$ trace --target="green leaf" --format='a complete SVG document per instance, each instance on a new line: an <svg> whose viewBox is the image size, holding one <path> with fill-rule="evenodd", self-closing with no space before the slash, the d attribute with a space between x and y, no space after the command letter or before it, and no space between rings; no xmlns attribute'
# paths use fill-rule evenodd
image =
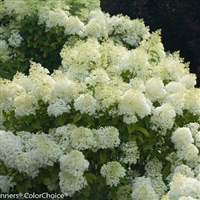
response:
<svg viewBox="0 0 200 200"><path fill-rule="evenodd" d="M114 117L113 119L112 117L112 121L113 125L116 125L119 119L118 117Z"/></svg>
<svg viewBox="0 0 200 200"><path fill-rule="evenodd" d="M172 164L168 163L163 170L162 175L163 173L163 175L164 180L169 174L170 173L171 165Z"/></svg>
<svg viewBox="0 0 200 200"><path fill-rule="evenodd" d="M51 47L54 49L56 48L57 44L57 42L53 42L50 46Z"/></svg>
<svg viewBox="0 0 200 200"><path fill-rule="evenodd" d="M33 30L34 29L30 26L28 29L28 31L31 35L33 31Z"/></svg>
<svg viewBox="0 0 200 200"><path fill-rule="evenodd" d="M130 133L128 141L129 139L130 143L132 141L136 141L136 136L131 134Z"/></svg>
<svg viewBox="0 0 200 200"><path fill-rule="evenodd" d="M47 178L51 178L48 176L50 176L49 172L46 170L41 170L39 176L37 177L39 177L41 182L44 184L45 184L45 179Z"/></svg>
<svg viewBox="0 0 200 200"><path fill-rule="evenodd" d="M81 190L82 194L86 196L87 197L89 197L90 193L90 187L86 187Z"/></svg>
<svg viewBox="0 0 200 200"><path fill-rule="evenodd" d="M62 115L60 116L59 117L59 122L58 122L60 126L63 126L66 120L66 117Z"/></svg>
<svg viewBox="0 0 200 200"><path fill-rule="evenodd" d="M33 44L34 49L35 48L37 47L37 43L35 41Z"/></svg>
<svg viewBox="0 0 200 200"><path fill-rule="evenodd" d="M145 123L145 125L148 129L150 124L150 122L149 124L150 118L149 117L145 117L144 119Z"/></svg>
<svg viewBox="0 0 200 200"><path fill-rule="evenodd" d="M57 41L60 43L62 41L62 37L57 37Z"/></svg>
<svg viewBox="0 0 200 200"><path fill-rule="evenodd" d="M53 181L57 181L58 179L59 174L60 170L58 166L57 168L56 165L51 172L51 177Z"/></svg>
<svg viewBox="0 0 200 200"><path fill-rule="evenodd" d="M92 117L88 115L85 116L85 121L90 125L95 126L94 122Z"/></svg>
<svg viewBox="0 0 200 200"><path fill-rule="evenodd" d="M99 119L99 124L100 126L104 126L106 122L107 118L105 116L101 116Z"/></svg>
<svg viewBox="0 0 200 200"><path fill-rule="evenodd" d="M149 137L149 133L148 132L145 128L141 127L140 127L136 130L138 130L142 133L147 137Z"/></svg>
<svg viewBox="0 0 200 200"><path fill-rule="evenodd" d="M88 197L80 195L78 199L79 200L88 200Z"/></svg>
<svg viewBox="0 0 200 200"><path fill-rule="evenodd" d="M120 131L121 132L123 133L125 130L126 129L123 123L119 123L117 124Z"/></svg>
<svg viewBox="0 0 200 200"><path fill-rule="evenodd" d="M126 184L127 184L127 180L125 178L121 178L120 181L121 183Z"/></svg>
<svg viewBox="0 0 200 200"><path fill-rule="evenodd" d="M101 57L101 58L105 58L106 56L106 54L102 54Z"/></svg>
<svg viewBox="0 0 200 200"><path fill-rule="evenodd" d="M101 163L105 163L107 159L107 157L106 150L101 150L99 156L100 154L100 159Z"/></svg>
<svg viewBox="0 0 200 200"><path fill-rule="evenodd" d="M76 114L75 114L73 119L73 123L75 123L80 120L81 116L81 115L82 114L78 113Z"/></svg>
<svg viewBox="0 0 200 200"><path fill-rule="evenodd" d="M159 58L159 54L154 50L150 50L150 52L154 55Z"/></svg>
<svg viewBox="0 0 200 200"><path fill-rule="evenodd" d="M30 179L26 181L25 184L28 188L32 188L32 185Z"/></svg>
<svg viewBox="0 0 200 200"><path fill-rule="evenodd" d="M35 35L34 37L34 41L36 41L39 37L39 35Z"/></svg>
<svg viewBox="0 0 200 200"><path fill-rule="evenodd" d="M137 135L137 137L143 144L144 142L143 137L141 135Z"/></svg>
<svg viewBox="0 0 200 200"><path fill-rule="evenodd" d="M116 199L117 197L117 192L118 188L116 187L112 187L111 191L112 199Z"/></svg>
<svg viewBox="0 0 200 200"><path fill-rule="evenodd" d="M54 166L48 166L46 169L50 172L52 172L54 168Z"/></svg>
<svg viewBox="0 0 200 200"><path fill-rule="evenodd" d="M19 193L23 193L23 194L27 192L28 191L28 187L24 184L22 185L18 184L17 183L16 188L18 192Z"/></svg>
<svg viewBox="0 0 200 200"><path fill-rule="evenodd" d="M19 175L18 175L14 177L14 182L20 182L24 179L23 176Z"/></svg>
<svg viewBox="0 0 200 200"><path fill-rule="evenodd" d="M135 124L131 124L133 123L127 125L127 126L129 134L130 133L131 133L136 129L137 125Z"/></svg>
<svg viewBox="0 0 200 200"><path fill-rule="evenodd" d="M92 180L96 180L97 179L95 175L91 173L88 173L84 174L85 177L88 182L90 182Z"/></svg>
<svg viewBox="0 0 200 200"><path fill-rule="evenodd" d="M40 129L41 125L40 127L40 122L41 121L37 120L31 124L32 127L36 129Z"/></svg>
<svg viewBox="0 0 200 200"><path fill-rule="evenodd" d="M31 47L33 43L31 42L30 41L27 45L27 47Z"/></svg>
<svg viewBox="0 0 200 200"><path fill-rule="evenodd" d="M112 120L110 120L106 122L105 125L106 126L113 126L113 124Z"/></svg>

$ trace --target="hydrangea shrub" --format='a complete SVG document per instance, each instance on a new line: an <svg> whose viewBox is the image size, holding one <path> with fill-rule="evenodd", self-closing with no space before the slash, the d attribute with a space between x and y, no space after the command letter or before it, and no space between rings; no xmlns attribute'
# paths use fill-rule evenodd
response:
<svg viewBox="0 0 200 200"><path fill-rule="evenodd" d="M59 6L54 9L49 9L52 1L46 1L46 14L38 14L40 21L47 29L63 27L68 36L60 52L61 64L57 70L52 73L38 62L32 60L28 76L18 71L12 80L0 79L1 126L0 137L0 190L4 193L22 193L31 192L40 193L44 192L65 194L65 199L82 200L86 199L101 200L105 199L130 200L159 200L200 199L200 158L199 154L200 144L200 90L194 87L197 78L189 72L188 63L184 63L177 52L170 54L166 53L161 42L160 31L149 33L148 29L141 20L131 20L123 16L110 17L97 9L89 13L88 18L79 16L69 18L59 17L58 13L65 15L65 10Z"/></svg>

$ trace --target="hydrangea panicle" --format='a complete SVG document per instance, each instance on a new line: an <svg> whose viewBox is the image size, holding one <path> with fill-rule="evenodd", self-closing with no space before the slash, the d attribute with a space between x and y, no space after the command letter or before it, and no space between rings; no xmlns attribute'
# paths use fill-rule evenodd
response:
<svg viewBox="0 0 200 200"><path fill-rule="evenodd" d="M107 162L109 163L105 164L102 166L100 171L102 176L106 178L106 184L112 186L117 186L119 183L121 177L122 179L125 175L125 170L121 165L120 163L116 161L111 161L113 162Z"/></svg>

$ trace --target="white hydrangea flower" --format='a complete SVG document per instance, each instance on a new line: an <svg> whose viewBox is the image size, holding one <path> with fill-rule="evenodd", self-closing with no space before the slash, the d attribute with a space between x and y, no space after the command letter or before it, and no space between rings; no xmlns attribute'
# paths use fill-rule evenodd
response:
<svg viewBox="0 0 200 200"><path fill-rule="evenodd" d="M19 96L17 96L14 100L13 105L15 109L15 116L21 116L19 117L26 116L27 116L31 114L35 114L36 109L38 109L39 108L38 103L38 99L33 96L32 94L26 93L25 92L23 93Z"/></svg>
<svg viewBox="0 0 200 200"><path fill-rule="evenodd" d="M0 149L1 154L0 155L1 159L6 166L17 169L21 172L27 173L28 176L36 177L39 172L39 168L48 166L52 166L59 158L62 154L60 148L52 141L48 135L42 134L33 134L24 132L18 133L20 135L16 136L10 132L1 131L0 138L1 136L0 142L1 142Z"/></svg>
<svg viewBox="0 0 200 200"><path fill-rule="evenodd" d="M121 165L120 163L116 161L111 161L113 162L108 162L108 163L103 165L101 168L100 172L102 176L106 178L106 184L110 186L117 186L119 184L120 180L121 177L122 179L125 175L125 170Z"/></svg>
<svg viewBox="0 0 200 200"><path fill-rule="evenodd" d="M88 169L89 165L89 162L85 159L83 153L77 150L72 150L69 154L61 156L60 159L60 168L62 172L67 172L74 176L75 176L79 177L83 175L84 171Z"/></svg>
<svg viewBox="0 0 200 200"><path fill-rule="evenodd" d="M169 103L173 106L176 113L176 114L181 115L183 114L183 111L185 99L185 94L182 92L177 92L173 94L166 95L165 100L164 98L163 103Z"/></svg>
<svg viewBox="0 0 200 200"><path fill-rule="evenodd" d="M138 149L137 145L135 141L131 141L133 142L123 143L121 146L122 151L124 152L124 156L121 157L120 160L122 163L131 164L136 164L137 160L139 157L139 153L140 153Z"/></svg>
<svg viewBox="0 0 200 200"><path fill-rule="evenodd" d="M185 99L184 105L184 109L188 110L191 113L195 115L199 115L200 113L200 90L198 90L194 88L186 90Z"/></svg>
<svg viewBox="0 0 200 200"><path fill-rule="evenodd" d="M82 91L82 89L80 85L79 84L68 79L65 75L58 71L57 71L52 75L55 81L54 87L52 89L52 93L51 100L49 100L53 102L57 99L63 99L67 104L71 102L72 100L78 96L79 91Z"/></svg>
<svg viewBox="0 0 200 200"><path fill-rule="evenodd" d="M194 144L190 144L187 146L185 146L185 148L178 149L177 154L179 158L179 159L183 159L189 162L186 164L193 162L195 162L198 158L199 150Z"/></svg>
<svg viewBox="0 0 200 200"><path fill-rule="evenodd" d="M2 131L1 129L0 134L0 160L3 161L6 166L12 168L16 168L16 161L15 163L16 158L23 150L24 146L23 146L20 138L16 136L11 132Z"/></svg>
<svg viewBox="0 0 200 200"><path fill-rule="evenodd" d="M80 176L74 176L74 175L64 171L63 173L62 170L59 174L59 181L60 179L59 185L62 193L66 195L64 196L71 196L77 191L79 191L86 186L87 186L87 182L85 178L86 177Z"/></svg>
<svg viewBox="0 0 200 200"><path fill-rule="evenodd" d="M118 188L117 193L117 200L131 200L131 198L132 186L130 185L124 185L126 186L122 186Z"/></svg>
<svg viewBox="0 0 200 200"><path fill-rule="evenodd" d="M23 90L27 92L28 93L32 91L33 87L32 82L30 78L24 74L20 72L17 72L14 76L12 82L16 84L17 84L23 88Z"/></svg>
<svg viewBox="0 0 200 200"><path fill-rule="evenodd" d="M143 80L137 77L134 78L130 80L131 88L135 90L140 90L142 92L146 91L145 90L145 85Z"/></svg>
<svg viewBox="0 0 200 200"><path fill-rule="evenodd" d="M185 197L181 197L177 200L196 200L196 198L193 198L189 196L187 197L183 196Z"/></svg>
<svg viewBox="0 0 200 200"><path fill-rule="evenodd" d="M173 131L171 139L174 144L176 149L177 149L177 155L179 159L183 159L189 162L194 161L198 158L198 155L199 151L197 147L193 144L191 143L194 143L194 138L193 140L192 134L189 128L185 127L181 128L178 128L174 133Z"/></svg>
<svg viewBox="0 0 200 200"><path fill-rule="evenodd" d="M75 46L71 48L65 45L60 54L63 59L62 62L63 71L67 73L68 78L71 80L77 80L82 82L88 77L91 70L95 68L96 68L96 63L97 63L102 60L101 59L100 45L97 39L93 38L89 38L87 42L81 41L77 42Z"/></svg>
<svg viewBox="0 0 200 200"><path fill-rule="evenodd" d="M163 104L163 105L156 108L152 111L152 115L153 114L150 119L151 127L154 130L158 130L162 132L164 134L167 129L171 129L173 127L176 114L174 109L172 105L168 103Z"/></svg>
<svg viewBox="0 0 200 200"><path fill-rule="evenodd" d="M156 77L154 77L150 79L146 82L145 91L145 96L151 100L152 102L156 101L160 101L159 102L164 99L165 95L166 95L166 91L165 91L163 82L160 78Z"/></svg>
<svg viewBox="0 0 200 200"><path fill-rule="evenodd" d="M73 148L76 149L80 150L89 149L93 148L96 144L96 142L94 140L92 130L91 130L87 128L81 127L77 127L73 129L70 134L70 143Z"/></svg>
<svg viewBox="0 0 200 200"><path fill-rule="evenodd" d="M33 150L34 151L22 152L16 156L16 160L15 160L17 168L21 173L25 173L29 176L33 178L37 177L39 173L40 162L38 160L38 154Z"/></svg>
<svg viewBox="0 0 200 200"><path fill-rule="evenodd" d="M85 79L85 82L91 85L95 85L95 84L104 82L108 82L110 79L107 72L102 68L99 68L92 70L90 74L90 76Z"/></svg>
<svg viewBox="0 0 200 200"><path fill-rule="evenodd" d="M0 39L0 59L4 62L9 59L9 51L7 42L4 40Z"/></svg>
<svg viewBox="0 0 200 200"><path fill-rule="evenodd" d="M150 177L154 178L161 175L161 171L163 167L162 163L158 160L157 159L153 159L153 160L147 162L147 163L145 166L146 174L149 178Z"/></svg>
<svg viewBox="0 0 200 200"><path fill-rule="evenodd" d="M68 19L69 12L63 9L64 8L55 7L55 8L51 10L50 7L46 6L42 6L39 10L39 17L38 24L45 24L46 26L46 30L48 30L54 27L59 26L64 26Z"/></svg>
<svg viewBox="0 0 200 200"><path fill-rule="evenodd" d="M80 111L82 115L83 114L94 115L96 111L96 100L89 94L82 94L75 100L74 105L75 109Z"/></svg>
<svg viewBox="0 0 200 200"><path fill-rule="evenodd" d="M101 111L105 112L106 111L112 106L114 106L119 103L122 93L122 91L116 86L114 84L111 80L109 83L98 83L98 84L95 88L95 92L94 97L97 101L98 110L101 112ZM117 114L116 112L115 114Z"/></svg>
<svg viewBox="0 0 200 200"><path fill-rule="evenodd" d="M141 177L137 177L139 178L135 178L133 184L132 196L132 200L158 200L158 196L155 192L152 186L151 180L149 178Z"/></svg>
<svg viewBox="0 0 200 200"><path fill-rule="evenodd" d="M0 39L0 48L4 50L7 50L8 49L8 45L5 40Z"/></svg>
<svg viewBox="0 0 200 200"><path fill-rule="evenodd" d="M76 150L72 150L69 154L65 155L63 155L60 159L60 166L61 170L59 174L60 182L59 181L60 188L62 193L67 194L70 196L72 196L76 191L80 191L83 187L87 186L87 182L84 176L83 175L84 171L88 169L89 165L89 163L88 161L84 159L84 154L83 156L82 152Z"/></svg>
<svg viewBox="0 0 200 200"><path fill-rule="evenodd" d="M156 194L158 195L159 199L166 193L167 189L168 189L166 185L163 181L162 175L160 174L161 175L154 178L150 178L151 180L152 186Z"/></svg>
<svg viewBox="0 0 200 200"><path fill-rule="evenodd" d="M195 199L198 199L200 196L200 189L199 191L200 185L200 181L199 181L196 179L189 177L187 177L179 173L175 174L171 183L170 184L170 191L168 192L169 198L170 199L178 200L179 198L184 197L191 197Z"/></svg>
<svg viewBox="0 0 200 200"><path fill-rule="evenodd" d="M66 112L68 113L70 110L70 106L66 104L66 102L65 101L61 99L57 99L55 103L50 104L47 109L48 115L50 116L52 115L56 117L60 115L61 115Z"/></svg>
<svg viewBox="0 0 200 200"><path fill-rule="evenodd" d="M53 142L50 136L48 135L42 134L44 133L30 134L29 136L25 133L27 137L25 137L20 132L19 137L25 141L22 142L26 143L24 147L25 151L21 151L16 157L15 161L17 168L20 172L26 173L29 176L33 177L33 178L37 176L40 168L48 166L53 166L54 162L55 162L59 159L62 154L60 148L57 144Z"/></svg>
<svg viewBox="0 0 200 200"><path fill-rule="evenodd" d="M174 175L175 174L179 173L187 177L195 178L194 177L194 173L191 168L186 165L182 164L182 165L177 166L174 171Z"/></svg>
<svg viewBox="0 0 200 200"><path fill-rule="evenodd" d="M185 127L181 128L179 128L174 132L172 134L172 138L171 136L172 142L176 145L174 146L178 149L186 148L185 147L189 145L189 144L194 142L194 140L192 136L192 134L189 128Z"/></svg>
<svg viewBox="0 0 200 200"><path fill-rule="evenodd" d="M186 88L194 88L194 87L196 84L196 75L191 73L192 74L187 74L182 77L180 81L181 82L185 84Z"/></svg>
<svg viewBox="0 0 200 200"><path fill-rule="evenodd" d="M62 126L55 129L49 131L49 133L54 140L60 147L60 148L63 152L64 153L68 153L68 150L72 151L72 148L70 144L70 134L72 129L76 128L76 126L71 124L66 125L68 126Z"/></svg>
<svg viewBox="0 0 200 200"><path fill-rule="evenodd" d="M11 82L7 80L0 82L0 91L1 109L5 111L12 109L13 109L14 99L18 97L20 97L21 94L24 94L24 88L22 87L18 84Z"/></svg>
<svg viewBox="0 0 200 200"><path fill-rule="evenodd" d="M24 20L25 16L31 16L37 13L37 8L41 6L42 2L37 2L32 0L28 2L24 0L18 1L12 1L6 0L3 2L5 6L6 12L9 16L13 16L13 12L16 16L15 20L18 22L22 22L20 21Z"/></svg>
<svg viewBox="0 0 200 200"><path fill-rule="evenodd" d="M6 175L7 176L0 175L0 188L1 192L5 193L9 193L10 189L11 188L15 186L16 184L17 183L13 182L12 183L13 177L8 176Z"/></svg>
<svg viewBox="0 0 200 200"><path fill-rule="evenodd" d="M42 67L41 64L35 63L36 62L31 62L31 66L29 72L30 73L29 77L31 81L32 85L32 89L30 93L31 95L39 100L39 99L44 101L45 102L49 101L51 98L53 89L55 84L55 80L49 75L47 74L49 73L48 69Z"/></svg>
<svg viewBox="0 0 200 200"><path fill-rule="evenodd" d="M186 88L184 84L180 82L170 81L172 82L170 82L165 86L165 90L166 90L168 94L173 94L183 92L187 89Z"/></svg>
<svg viewBox="0 0 200 200"><path fill-rule="evenodd" d="M144 95L140 91L131 89L127 90L123 96L122 95L121 101L120 101L118 106L120 114L123 115L132 116L137 115L141 118L143 118L148 115L151 114L151 109L150 105L149 105L147 100Z"/></svg>
<svg viewBox="0 0 200 200"><path fill-rule="evenodd" d="M163 166L161 162L159 160L155 159L152 160L147 162L147 164L145 166L146 173L144 174L151 180L152 186L154 190L159 197L159 198L164 195L167 190L167 186L165 184L162 179L162 170Z"/></svg>
<svg viewBox="0 0 200 200"><path fill-rule="evenodd" d="M156 31L151 33L151 35L140 42L140 47L145 49L148 53L149 59L151 63L151 65L156 66L160 61L161 60L166 57L166 54L164 50L164 47L161 40L161 30L156 30ZM151 59L155 60L153 61L155 62L151 62ZM159 72L159 69L158 70Z"/></svg>
<svg viewBox="0 0 200 200"><path fill-rule="evenodd" d="M152 68L148 61L148 55L146 51L143 49L141 48L137 48L130 51L122 52L124 53L120 55L120 59L121 58L116 65L118 66L121 72L124 72L129 71L130 73L130 78L134 77L138 77L142 79L144 81L148 80L148 78L152 76L151 74L156 70Z"/></svg>
<svg viewBox="0 0 200 200"><path fill-rule="evenodd" d="M99 149L113 148L119 146L120 142L119 136L119 132L118 129L112 126L108 127L102 127L96 130L97 129L92 129L92 131L97 142L96 144Z"/></svg>
<svg viewBox="0 0 200 200"><path fill-rule="evenodd" d="M54 162L58 162L57 161L63 153L62 152L60 149L60 148L53 140L49 135L42 133L36 133L38 134L34 134L33 136L28 142L30 150L31 151L33 150L37 156L38 164L39 167L52 166L53 166Z"/></svg>
<svg viewBox="0 0 200 200"><path fill-rule="evenodd" d="M21 43L21 42L23 39L19 34L19 33L15 31L16 32L12 32L12 33L9 39L8 38L9 45L15 48L19 47Z"/></svg>
<svg viewBox="0 0 200 200"><path fill-rule="evenodd" d="M84 23L80 21L80 19L76 16L70 16L66 21L64 25L65 29L64 31L66 35L81 35L84 28Z"/></svg>
<svg viewBox="0 0 200 200"><path fill-rule="evenodd" d="M109 71L109 67L113 66L117 66L116 71L116 72L114 72L115 75L117 71L120 71L119 70L119 63L121 63L122 55L126 54L128 50L123 45L115 44L114 43L111 39L109 39L101 45L103 45L102 55L105 55L105 62L107 63L105 63L107 66ZM119 75L118 72L117 74Z"/></svg>
<svg viewBox="0 0 200 200"><path fill-rule="evenodd" d="M198 132L198 131L200 127L200 124L196 122L192 122L186 125L186 128L187 126L190 130L193 136L194 136L199 133Z"/></svg>
<svg viewBox="0 0 200 200"><path fill-rule="evenodd" d="M162 200L169 200L169 196L166 194L167 195L163 195L161 199Z"/></svg>
<svg viewBox="0 0 200 200"><path fill-rule="evenodd" d="M121 40L132 46L138 46L139 42L144 38L150 37L149 36L149 32L148 27L145 27L144 22L138 19L132 20L130 20L128 16L127 16L117 15L119 16L114 16L108 19L108 23L107 23L109 35L114 38L112 39L117 42L117 36L119 36Z"/></svg>
<svg viewBox="0 0 200 200"><path fill-rule="evenodd" d="M169 55L162 59L161 60L158 64L159 74L162 79L163 80L167 80L171 81L180 82L181 78L187 74L189 73L189 69L187 64L183 63L183 59L180 58L179 53L180 52L176 52L174 53Z"/></svg>
<svg viewBox="0 0 200 200"><path fill-rule="evenodd" d="M95 11L91 11L89 15L89 22L85 25L83 33L83 36L99 38L104 38L108 35L107 26L106 22L107 20L108 15L107 15L100 10L93 10Z"/></svg>
<svg viewBox="0 0 200 200"><path fill-rule="evenodd" d="M200 148L200 130L199 132L195 134L194 139L195 137L195 143L196 147Z"/></svg>

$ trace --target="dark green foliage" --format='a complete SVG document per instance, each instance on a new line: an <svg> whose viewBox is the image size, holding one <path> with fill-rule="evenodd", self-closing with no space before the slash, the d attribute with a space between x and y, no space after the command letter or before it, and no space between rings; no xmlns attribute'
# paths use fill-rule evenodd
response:
<svg viewBox="0 0 200 200"><path fill-rule="evenodd" d="M5 62L1 63L0 73L2 78L6 78L11 79L15 75L17 71L23 72L27 74L29 69L30 60L40 63L44 66L51 72L59 67L61 63L60 51L66 41L68 36L65 35L62 26L57 30L51 30L47 32L44 25L38 25L38 20L36 15L34 18L24 20L21 25L20 34L23 38L23 39L19 47L14 49L11 55L11 59ZM4 19L1 25L5 25L10 22ZM13 52L16 51L16 53Z"/></svg>

